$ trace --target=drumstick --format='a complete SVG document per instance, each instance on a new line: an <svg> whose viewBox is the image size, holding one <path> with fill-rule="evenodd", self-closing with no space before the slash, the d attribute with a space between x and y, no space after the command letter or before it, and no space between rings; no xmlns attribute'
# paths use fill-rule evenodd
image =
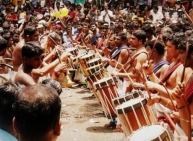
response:
<svg viewBox="0 0 193 141"><path fill-rule="evenodd" d="M149 99L151 99L151 94L147 87L147 85L148 84L144 83L145 88L148 93ZM147 82L147 78L143 70L142 69L142 73L144 81L145 82Z"/></svg>
<svg viewBox="0 0 193 141"><path fill-rule="evenodd" d="M148 65L149 63L149 62L152 57L155 50L155 47L158 41L159 36L158 35L155 41L153 46L152 51L148 60Z"/></svg>
<svg viewBox="0 0 193 141"><path fill-rule="evenodd" d="M132 85L134 85L134 82L127 72L124 68L123 66L122 69L124 72L125 74L126 72L127 76L131 82ZM122 65L118 62L116 62L116 66L115 69L116 69L118 65Z"/></svg>
<svg viewBox="0 0 193 141"><path fill-rule="evenodd" d="M180 134L180 133L175 124L171 118L168 114L159 103L157 103L160 108L163 112L165 116L166 116L170 123L177 133L179 136Z"/></svg>
<svg viewBox="0 0 193 141"><path fill-rule="evenodd" d="M59 56L58 50L55 48L57 57L58 57L60 64L61 62L61 60ZM58 45L53 39L52 37L48 35L48 37L52 40L55 45Z"/></svg>
<svg viewBox="0 0 193 141"><path fill-rule="evenodd" d="M179 136L180 134L180 133L176 127L174 122L173 122L171 118L165 111L161 106L158 102L158 104L159 106L164 113L164 114L167 118L173 127L176 131ZM147 90L147 85L145 85L145 88L149 95L149 93L150 93L148 89ZM147 81L147 79L145 75L146 80L145 78L144 81L148 82ZM144 73L144 72L141 74L146 75ZM144 84L146 84L145 82ZM151 97L150 96L150 98L151 98Z"/></svg>
<svg viewBox="0 0 193 141"><path fill-rule="evenodd" d="M186 52L185 57L184 66L181 78L181 83L183 83L185 71L187 59L188 54L189 50L189 42L187 42L186 45ZM186 109L187 108L189 116L188 115L188 120L191 121L191 117L190 110L190 109L183 95L181 95L182 98L185 104ZM191 141L191 134L188 134L188 141ZM188 128L191 132L191 122L190 123L189 125L188 123Z"/></svg>

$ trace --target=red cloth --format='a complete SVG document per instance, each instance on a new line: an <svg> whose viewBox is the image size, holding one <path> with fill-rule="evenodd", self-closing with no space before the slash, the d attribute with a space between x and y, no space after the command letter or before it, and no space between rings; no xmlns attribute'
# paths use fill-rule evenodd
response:
<svg viewBox="0 0 193 141"><path fill-rule="evenodd" d="M185 97L186 101L189 101L193 94L193 74L192 77L191 76L190 80L187 85L186 89L186 93Z"/></svg>
<svg viewBox="0 0 193 141"><path fill-rule="evenodd" d="M73 22L75 18L76 14L76 11L74 10L72 11L70 11L69 14L70 18L70 22Z"/></svg>
<svg viewBox="0 0 193 141"><path fill-rule="evenodd" d="M160 84L166 82L174 71L181 65L181 64L180 60L179 62L177 62L170 68L169 69L165 75L164 75L162 79L159 83Z"/></svg>

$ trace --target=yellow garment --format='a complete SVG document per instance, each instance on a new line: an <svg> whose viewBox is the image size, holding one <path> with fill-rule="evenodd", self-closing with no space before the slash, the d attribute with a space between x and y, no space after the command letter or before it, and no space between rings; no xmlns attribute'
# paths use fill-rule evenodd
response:
<svg viewBox="0 0 193 141"><path fill-rule="evenodd" d="M132 18L133 21L135 18L139 18L137 19L141 20L142 24L144 22L144 18L142 17L137 17L137 15L134 15Z"/></svg>

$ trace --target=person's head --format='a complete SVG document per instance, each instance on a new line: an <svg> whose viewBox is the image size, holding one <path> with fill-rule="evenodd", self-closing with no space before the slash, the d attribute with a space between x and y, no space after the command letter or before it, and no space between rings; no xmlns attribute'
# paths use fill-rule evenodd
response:
<svg viewBox="0 0 193 141"><path fill-rule="evenodd" d="M158 6L154 5L153 8L153 12L156 13L158 12Z"/></svg>
<svg viewBox="0 0 193 141"><path fill-rule="evenodd" d="M12 121L14 116L13 107L15 101L18 95L20 89L19 85L16 84L11 82L7 82L0 85L0 128L7 131L8 132L9 132L8 129L9 128L13 129L12 128Z"/></svg>
<svg viewBox="0 0 193 141"><path fill-rule="evenodd" d="M104 6L104 10L106 10L107 12L108 8L108 3L105 3Z"/></svg>
<svg viewBox="0 0 193 141"><path fill-rule="evenodd" d="M4 33L2 37L7 40L7 47L12 47L13 43L13 39L11 34L9 33L5 33L5 35Z"/></svg>
<svg viewBox="0 0 193 141"><path fill-rule="evenodd" d="M150 41L146 46L146 49L150 57L151 56L151 53L154 57L152 58L160 57L158 56L163 56L165 52L165 48L163 43L159 41L154 40ZM153 55L152 52L152 50L153 51Z"/></svg>
<svg viewBox="0 0 193 141"><path fill-rule="evenodd" d="M14 30L13 33L13 37L12 37L14 45L15 44L19 42L19 36L20 34L18 30Z"/></svg>
<svg viewBox="0 0 193 141"><path fill-rule="evenodd" d="M115 47L116 46L115 39L116 36L113 34L109 39L109 43L111 49L114 49L112 48L111 47Z"/></svg>
<svg viewBox="0 0 193 141"><path fill-rule="evenodd" d="M39 83L42 84L43 84L53 88L57 91L57 92L59 96L62 92L62 88L59 82L55 80L51 79L46 79L41 82Z"/></svg>
<svg viewBox="0 0 193 141"><path fill-rule="evenodd" d="M95 33L97 30L97 24L94 22L90 24L91 26L91 31Z"/></svg>
<svg viewBox="0 0 193 141"><path fill-rule="evenodd" d="M144 42L145 44L146 39L146 35L145 31L141 30L135 30L132 34L132 35L130 39L131 46L135 47L139 47L143 46Z"/></svg>
<svg viewBox="0 0 193 141"><path fill-rule="evenodd" d="M193 64L192 66L193 62L193 41L192 37L188 37L187 40L185 40L181 41L179 45L178 44L179 56L182 64L184 64L185 62L186 59L186 64L185 65L186 67L190 67L193 68ZM187 57L186 54L186 50L187 52Z"/></svg>
<svg viewBox="0 0 193 141"><path fill-rule="evenodd" d="M123 32L119 33L115 38L115 42L118 47L120 47L125 44L126 46L127 42L127 34Z"/></svg>
<svg viewBox="0 0 193 141"><path fill-rule="evenodd" d="M174 33L176 34L171 34L168 38L166 44L166 58L168 59L177 58L179 55L178 45L184 40L185 40L185 35L182 33Z"/></svg>
<svg viewBox="0 0 193 141"><path fill-rule="evenodd" d="M84 23L83 24L83 31L86 33L88 33L90 28L90 24L86 22Z"/></svg>
<svg viewBox="0 0 193 141"><path fill-rule="evenodd" d="M140 28L141 28L142 24L141 20L137 18L135 18L133 22L134 23L134 27L136 30Z"/></svg>
<svg viewBox="0 0 193 141"><path fill-rule="evenodd" d="M24 37L26 41L26 42L33 41L38 41L39 37L39 33L36 27L34 26L26 26L24 29Z"/></svg>
<svg viewBox="0 0 193 141"><path fill-rule="evenodd" d="M48 46L53 48L57 45L54 43L61 44L61 37L58 33L54 32L50 32L52 33L49 33L48 38Z"/></svg>
<svg viewBox="0 0 193 141"><path fill-rule="evenodd" d="M0 56L4 55L6 51L7 45L8 45L7 40L3 39L5 38L0 37Z"/></svg>
<svg viewBox="0 0 193 141"><path fill-rule="evenodd" d="M36 41L30 41L32 42L27 42L26 45L25 44L22 48L22 53L23 63L24 67L27 67L29 69L33 69L37 68L42 64L43 58L44 49L41 47L40 42Z"/></svg>
<svg viewBox="0 0 193 141"><path fill-rule="evenodd" d="M123 32L124 27L122 25L118 25L115 29L115 33L119 33Z"/></svg>
<svg viewBox="0 0 193 141"><path fill-rule="evenodd" d="M142 26L142 31L143 29L146 33L147 38L151 38L153 36L154 32L154 31L153 27L149 24L146 24Z"/></svg>
<svg viewBox="0 0 193 141"><path fill-rule="evenodd" d="M61 105L61 100L58 95L57 91L53 88L42 84L37 84L25 88L21 91L20 92L17 99L16 100L14 108L14 116L13 123L14 129L22 141L32 141L30 140L39 141L56 141L57 137L60 135L61 125L60 119Z"/></svg>
<svg viewBox="0 0 193 141"><path fill-rule="evenodd" d="M77 29L80 33L83 29L83 24L79 22L78 24L77 22Z"/></svg>

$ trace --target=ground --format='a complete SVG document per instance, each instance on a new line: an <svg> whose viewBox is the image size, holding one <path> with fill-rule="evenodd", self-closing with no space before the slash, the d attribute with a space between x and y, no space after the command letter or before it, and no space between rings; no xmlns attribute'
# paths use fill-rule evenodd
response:
<svg viewBox="0 0 193 141"><path fill-rule="evenodd" d="M79 87L74 87L72 88L65 88L64 87L63 92L60 96L62 101L62 110L61 115L63 124L62 127L62 131L57 141L125 141L126 139L125 134L123 133L118 132L114 132L112 128L108 128L103 126L108 123L110 120L105 117L103 113L102 107L96 99L88 89Z"/></svg>

